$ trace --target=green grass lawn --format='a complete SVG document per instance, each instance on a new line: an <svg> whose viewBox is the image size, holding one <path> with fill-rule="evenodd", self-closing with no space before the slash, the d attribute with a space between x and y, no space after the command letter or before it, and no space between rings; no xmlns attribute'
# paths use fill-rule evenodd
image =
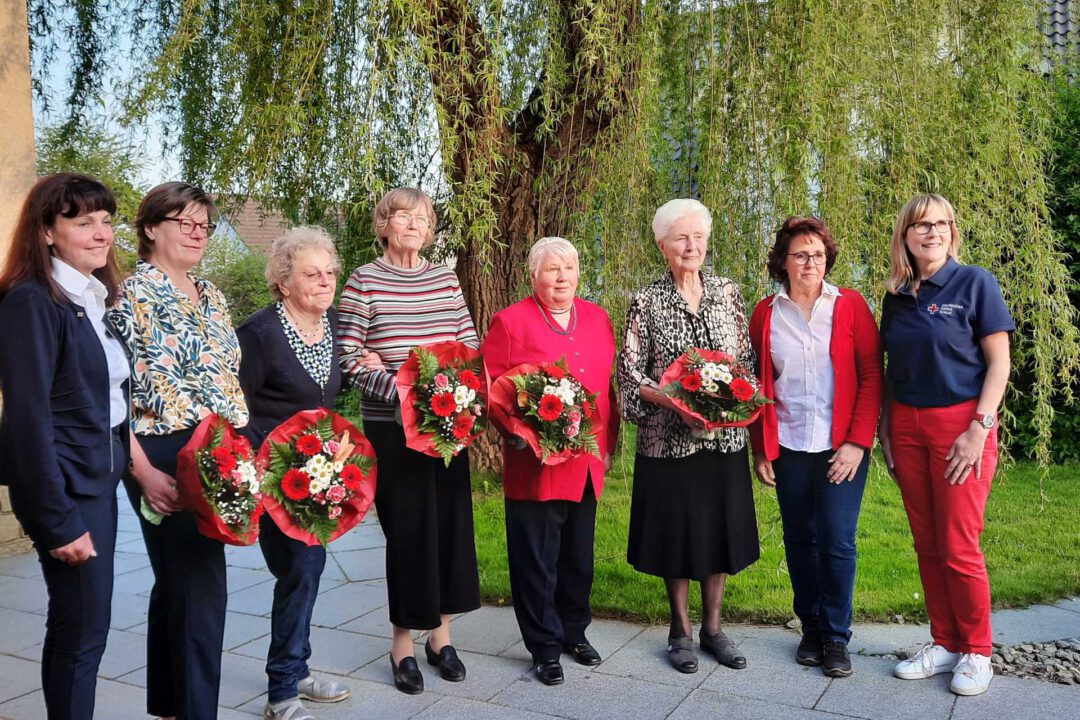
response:
<svg viewBox="0 0 1080 720"><path fill-rule="evenodd" d="M1030 463L1019 463L998 472L988 504L982 545L987 558L995 607L1020 606L1080 593L1080 528L1077 523L1080 500L1080 464L1054 467L1043 487L1047 499L1041 500L1037 467ZM859 524L855 611L857 619L884 621L895 615L925 620L916 560L906 516L896 486L880 467L873 467L868 483ZM667 621L667 605L662 580L636 572L625 560L632 482L633 430L629 428L598 507L596 541L596 572L591 601L595 614L649 621ZM784 558L780 520L774 492L756 482L755 499L761 544L761 560L729 580L723 614L727 619L770 621L791 619L791 592ZM487 602L510 603L510 593L506 557L503 499L499 488L476 477L475 508L476 536L482 593ZM691 597L692 613L699 614L700 600L695 584Z"/></svg>

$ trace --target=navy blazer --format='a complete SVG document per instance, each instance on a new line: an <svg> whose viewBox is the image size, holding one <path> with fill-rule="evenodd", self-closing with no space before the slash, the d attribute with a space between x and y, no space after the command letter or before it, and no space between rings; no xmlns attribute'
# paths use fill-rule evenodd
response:
<svg viewBox="0 0 1080 720"><path fill-rule="evenodd" d="M289 343L275 305L271 304L255 313L235 330L241 349L239 379L250 413L250 419L246 429L242 431L257 448L271 431L298 412L322 407L332 409L341 385L341 372L339 363L337 339L338 317L334 307L327 310L332 337L334 357L326 384L320 387L302 365Z"/></svg>
<svg viewBox="0 0 1080 720"><path fill-rule="evenodd" d="M67 545L88 531L71 496L77 495L95 497L115 492L118 474L114 465L127 462L127 452L123 458L113 458L110 418L109 380L106 356L89 318L81 306L53 298L48 288L36 282L24 282L10 289L0 302L0 391L3 397L0 434L0 482L9 486L15 515L36 545L47 550ZM129 441L126 422L121 436L126 452Z"/></svg>

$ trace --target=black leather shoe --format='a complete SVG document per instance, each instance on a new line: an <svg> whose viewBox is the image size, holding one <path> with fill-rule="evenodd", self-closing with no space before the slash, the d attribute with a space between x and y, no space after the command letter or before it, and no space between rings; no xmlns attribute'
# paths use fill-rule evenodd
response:
<svg viewBox="0 0 1080 720"><path fill-rule="evenodd" d="M410 656L403 659L400 664L396 664L391 655L390 659L395 687L401 692L412 695L420 694L424 689L424 681L414 657Z"/></svg>
<svg viewBox="0 0 1080 720"><path fill-rule="evenodd" d="M833 677L846 677L852 675L852 668L849 655L846 644L840 641L830 641L824 643L823 660L823 672L826 676Z"/></svg>
<svg viewBox="0 0 1080 720"><path fill-rule="evenodd" d="M446 644L437 654L431 647L429 639L425 644L425 653L428 664L439 668L441 678L451 682L459 682L464 680L466 676L466 669L462 662L459 658L454 647Z"/></svg>
<svg viewBox="0 0 1080 720"><path fill-rule="evenodd" d="M540 682L548 686L552 686L562 684L564 680L563 668L558 660L554 660L537 663L533 669Z"/></svg>
<svg viewBox="0 0 1080 720"><path fill-rule="evenodd" d="M586 666L595 666L601 664L602 660L600 655L591 644L586 641L583 643L563 646L563 651L571 655L578 664Z"/></svg>
<svg viewBox="0 0 1080 720"><path fill-rule="evenodd" d="M822 665L823 660L823 649L821 637L818 633L808 633L804 631L803 635L796 651L796 662L801 665L814 667Z"/></svg>
<svg viewBox="0 0 1080 720"><path fill-rule="evenodd" d="M714 655L718 662L732 669L742 669L746 667L746 659L738 650L735 644L721 631L711 636L703 632L699 633L699 644L702 649Z"/></svg>

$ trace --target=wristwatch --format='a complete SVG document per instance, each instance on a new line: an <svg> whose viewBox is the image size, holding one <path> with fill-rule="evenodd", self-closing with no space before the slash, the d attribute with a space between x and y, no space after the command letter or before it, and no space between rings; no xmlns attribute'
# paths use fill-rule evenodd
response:
<svg viewBox="0 0 1080 720"><path fill-rule="evenodd" d="M994 414L985 414L976 412L973 417L973 420L977 422L985 429L989 430L993 428L997 422Z"/></svg>

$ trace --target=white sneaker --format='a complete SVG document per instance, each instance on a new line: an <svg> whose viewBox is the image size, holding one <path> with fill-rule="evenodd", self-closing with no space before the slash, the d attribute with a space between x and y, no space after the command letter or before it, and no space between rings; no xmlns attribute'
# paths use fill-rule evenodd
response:
<svg viewBox="0 0 1080 720"><path fill-rule="evenodd" d="M900 662L894 668L894 675L899 678L908 680L929 678L937 674L948 672L954 669L962 656L958 653L950 652L942 646L930 643L921 648L915 655L908 659Z"/></svg>
<svg viewBox="0 0 1080 720"><path fill-rule="evenodd" d="M957 695L969 696L978 695L986 691L993 677L993 670L990 657L975 653L966 653L961 658L954 670L953 678L950 685L950 690Z"/></svg>

